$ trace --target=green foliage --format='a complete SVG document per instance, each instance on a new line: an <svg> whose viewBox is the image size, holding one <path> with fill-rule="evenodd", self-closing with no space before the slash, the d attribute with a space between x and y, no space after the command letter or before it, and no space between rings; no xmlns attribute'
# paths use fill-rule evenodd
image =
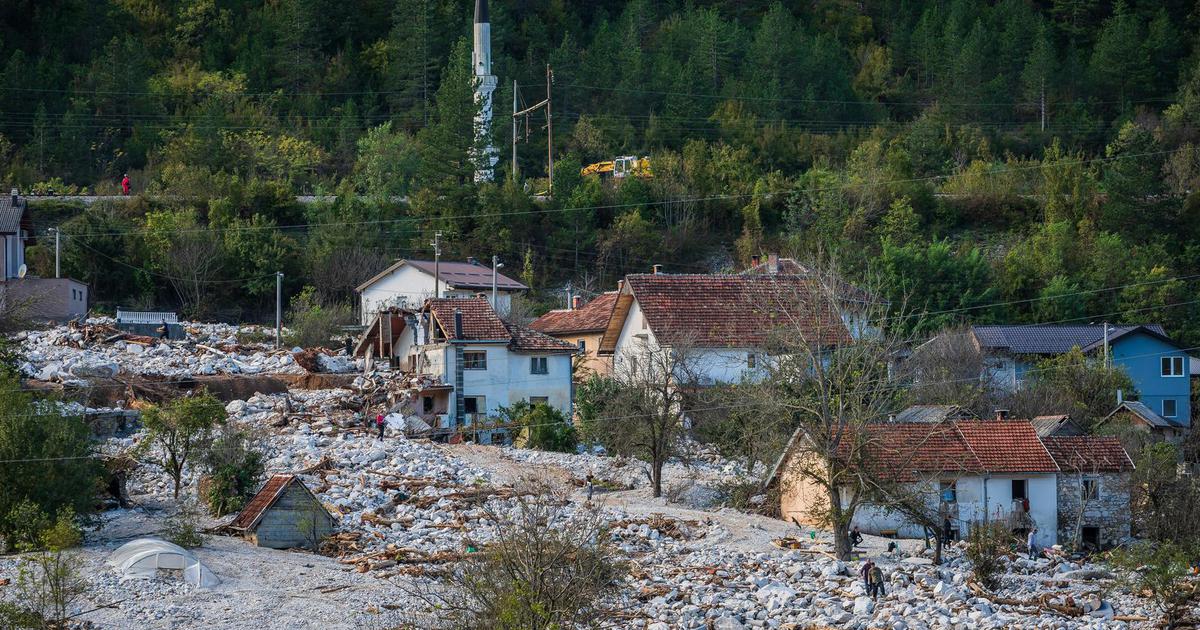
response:
<svg viewBox="0 0 1200 630"><path fill-rule="evenodd" d="M298 346L304 348L336 346L336 338L342 334L341 327L353 323L353 314L350 306L344 303L327 303L319 298L312 286L306 288L291 299L288 312L287 325L289 331L285 338L285 343L290 346Z"/></svg>
<svg viewBox="0 0 1200 630"><path fill-rule="evenodd" d="M1115 405L1117 391L1121 390L1130 398L1136 397L1136 388L1122 367L1114 365L1105 366L1100 358L1086 355L1076 346L1071 351L1055 357L1048 358L1038 362L1032 380L1032 387L1051 392L1069 406L1071 417L1086 427L1108 415Z"/></svg>
<svg viewBox="0 0 1200 630"><path fill-rule="evenodd" d="M21 461L20 465L10 466L0 493L0 537L4 538L4 548L11 548L19 544L34 544L38 535L49 524L42 515L59 514L65 510L86 517L94 511L100 467L98 460L94 459L88 430L81 418L59 415L32 401L28 394L21 392L18 380L0 377L0 459Z"/></svg>
<svg viewBox="0 0 1200 630"><path fill-rule="evenodd" d="M1004 523L991 522L987 523L976 523L969 532L966 541L965 557L971 562L976 580L985 588L992 591L998 590L1001 585L1001 578L1004 568L1003 557L1007 555L1014 541L1013 536Z"/></svg>
<svg viewBox="0 0 1200 630"><path fill-rule="evenodd" d="M238 511L252 498L265 471L263 454L256 447L247 431L228 423L223 426L205 455L203 464L208 476L208 483L202 498L213 516L219 517Z"/></svg>
<svg viewBox="0 0 1200 630"><path fill-rule="evenodd" d="M174 484L174 498L179 499L183 478L183 469L210 446L213 431L225 422L226 414L223 404L213 395L206 391L192 395L173 399L160 405L155 405L143 410L142 423L148 434L139 446L139 454L168 473Z"/></svg>
<svg viewBox="0 0 1200 630"><path fill-rule="evenodd" d="M74 604L85 595L90 583L82 574L82 561L78 554L69 550L81 544L82 536L73 511L68 508L60 511L52 524L46 519L36 547L30 547L25 550L38 549L22 559L16 582L17 604L0 609L0 621L13 625L5 627L64 627Z"/></svg>
<svg viewBox="0 0 1200 630"><path fill-rule="evenodd" d="M540 450L562 452L575 452L577 441L576 430L569 420L558 410L545 404L532 405L527 401L520 401L510 406L499 408L500 423L526 435L525 447Z"/></svg>
<svg viewBox="0 0 1200 630"><path fill-rule="evenodd" d="M991 271L981 252L975 248L957 250L947 241L934 241L929 243L911 242L899 246L886 239L879 262L884 287L888 292L887 298L896 306L906 306L911 312L923 312L927 315L920 320L921 332L937 330L949 325L963 317L986 321L988 310L979 308L995 301L997 293L992 286ZM909 319L898 324L904 329L912 329L916 321Z"/></svg>
<svg viewBox="0 0 1200 630"><path fill-rule="evenodd" d="M199 506L190 501L180 502L177 512L165 521L161 535L164 539L186 549L200 547L204 545L206 538L199 520L202 514Z"/></svg>
<svg viewBox="0 0 1200 630"><path fill-rule="evenodd" d="M1110 556L1112 564L1123 572L1125 585L1133 592L1148 593L1163 615L1163 627L1174 628L1196 623L1196 605L1200 600L1200 590L1196 586L1191 570L1195 563L1198 551L1194 541L1190 543L1167 540L1152 542L1138 542L1128 547L1114 550Z"/></svg>

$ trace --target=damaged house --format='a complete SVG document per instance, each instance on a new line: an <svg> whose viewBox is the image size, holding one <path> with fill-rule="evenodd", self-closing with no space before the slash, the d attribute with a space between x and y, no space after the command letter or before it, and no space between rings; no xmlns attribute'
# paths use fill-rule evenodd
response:
<svg viewBox="0 0 1200 630"><path fill-rule="evenodd" d="M503 321L483 295L470 298L429 299L418 311L390 310L377 316L356 348L356 356L385 356L399 370L428 379L429 384L420 391L420 414L432 418L435 431L452 432L479 425L496 416L500 408L522 401L546 404L570 416L573 401L572 360L578 347L525 327ZM484 442L491 442L491 433L485 432L478 437Z"/></svg>
<svg viewBox="0 0 1200 630"><path fill-rule="evenodd" d="M360 323L368 326L378 314L393 309L418 310L428 298L469 298L480 292L495 291L496 303L492 305L497 312L509 313L512 296L527 290L526 286L492 268L483 265L471 257L465 262L416 260L400 259L354 289L360 296Z"/></svg>
<svg viewBox="0 0 1200 630"><path fill-rule="evenodd" d="M862 444L856 457L887 485L896 484L889 495L923 500L930 521L943 524L949 518L952 537L963 537L975 524L1001 521L1015 533L1023 534L1037 527L1036 542L1042 546L1057 544L1079 521L1080 492L1099 490L1113 504L1123 503L1127 509L1113 513L1128 515L1128 494L1119 495L1120 478L1127 480L1129 469L1122 461L1124 450L1112 438L1087 436L1040 438L1032 423L1022 420L955 420L937 423L879 423L865 426L866 439L845 441ZM798 442L804 438L797 433L770 477L769 485L778 489L782 519L812 525L812 506L828 500L822 488L797 472L814 461ZM923 537L926 527L889 506L886 496L860 507L853 520L864 532L884 536ZM1085 527L1099 527L1093 540L1097 546L1111 544L1129 532L1112 523L1097 524L1097 507L1113 507L1092 497L1091 508L1083 512ZM1079 482L1079 470L1090 469Z"/></svg>

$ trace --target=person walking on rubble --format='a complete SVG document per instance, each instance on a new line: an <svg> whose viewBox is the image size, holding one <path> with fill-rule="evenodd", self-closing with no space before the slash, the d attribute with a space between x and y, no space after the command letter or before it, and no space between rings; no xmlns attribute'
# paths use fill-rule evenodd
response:
<svg viewBox="0 0 1200 630"><path fill-rule="evenodd" d="M879 566L872 563L872 566L868 574L869 581L868 588L868 595L876 600L881 596L885 595L884 586L884 578L882 570Z"/></svg>
<svg viewBox="0 0 1200 630"><path fill-rule="evenodd" d="M871 591L871 584L870 575L872 568L874 568L875 564L872 559L867 559L860 569L859 573L863 580L864 585L866 588L869 595Z"/></svg>
<svg viewBox="0 0 1200 630"><path fill-rule="evenodd" d="M378 432L378 437L381 441L384 437L384 432L386 424L384 416L381 414L377 415L375 422Z"/></svg>
<svg viewBox="0 0 1200 630"><path fill-rule="evenodd" d="M159 334L159 340L165 341L169 339L169 328L167 323L163 317L160 327L156 330Z"/></svg>
<svg viewBox="0 0 1200 630"><path fill-rule="evenodd" d="M1036 560L1038 555L1037 547L1035 541L1035 536L1038 530L1035 526L1029 532L1027 536L1027 543L1029 558L1031 560Z"/></svg>
<svg viewBox="0 0 1200 630"><path fill-rule="evenodd" d="M585 478L585 486L587 501L591 502L593 498L595 486L595 479L593 474L590 471Z"/></svg>
<svg viewBox="0 0 1200 630"><path fill-rule="evenodd" d="M859 526L856 524L853 528L850 534L850 539L853 548L862 544L864 539Z"/></svg>

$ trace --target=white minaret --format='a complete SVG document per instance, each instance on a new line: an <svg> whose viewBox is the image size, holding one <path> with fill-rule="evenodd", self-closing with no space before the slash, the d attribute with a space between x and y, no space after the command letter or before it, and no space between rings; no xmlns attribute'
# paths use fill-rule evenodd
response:
<svg viewBox="0 0 1200 630"><path fill-rule="evenodd" d="M477 151L481 151L482 155L475 155L476 166L475 181L493 180L494 168L499 159L497 150L490 142L492 118L492 96L497 84L497 79L491 72L490 20L487 0L476 0L473 31L473 50L472 61L475 84L474 98L479 107L474 123L476 138Z"/></svg>

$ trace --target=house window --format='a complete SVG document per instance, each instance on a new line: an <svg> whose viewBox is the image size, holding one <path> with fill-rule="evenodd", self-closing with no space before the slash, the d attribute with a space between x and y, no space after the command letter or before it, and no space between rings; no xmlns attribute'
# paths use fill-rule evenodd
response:
<svg viewBox="0 0 1200 630"><path fill-rule="evenodd" d="M1173 399L1164 399L1162 402L1162 415L1167 418L1173 418L1177 416L1177 402Z"/></svg>
<svg viewBox="0 0 1200 630"><path fill-rule="evenodd" d="M942 502L949 503L956 503L957 498L956 481L944 481L940 483L940 498Z"/></svg>
<svg viewBox="0 0 1200 630"><path fill-rule="evenodd" d="M484 397L464 397L464 413L469 414L474 414L481 413L486 407Z"/></svg>
<svg viewBox="0 0 1200 630"><path fill-rule="evenodd" d="M530 372L531 374L540 375L548 374L548 365L546 357L531 357Z"/></svg>
<svg viewBox="0 0 1200 630"><path fill-rule="evenodd" d="M1011 483L1012 489L1012 499L1015 500L1028 499L1026 479L1013 479Z"/></svg>
<svg viewBox="0 0 1200 630"><path fill-rule="evenodd" d="M756 369L757 358L754 353L747 353L747 369Z"/></svg>
<svg viewBox="0 0 1200 630"><path fill-rule="evenodd" d="M433 412L434 402L432 396L422 396L422 405L423 413L427 414Z"/></svg>
<svg viewBox="0 0 1200 630"><path fill-rule="evenodd" d="M1099 479L1083 479L1081 487L1081 498L1083 501L1096 500L1099 498Z"/></svg>
<svg viewBox="0 0 1200 630"><path fill-rule="evenodd" d="M1166 377L1184 377L1184 357L1177 356L1161 357L1161 376Z"/></svg>
<svg viewBox="0 0 1200 630"><path fill-rule="evenodd" d="M578 350L582 353L586 353L587 349L586 344L586 340L580 338L577 343Z"/></svg>
<svg viewBox="0 0 1200 630"><path fill-rule="evenodd" d="M487 370L487 362L486 351L464 351L463 356L463 369L482 370Z"/></svg>
<svg viewBox="0 0 1200 630"><path fill-rule="evenodd" d="M545 396L530 396L529 399L530 404L534 406L541 405L549 405L549 398Z"/></svg>

